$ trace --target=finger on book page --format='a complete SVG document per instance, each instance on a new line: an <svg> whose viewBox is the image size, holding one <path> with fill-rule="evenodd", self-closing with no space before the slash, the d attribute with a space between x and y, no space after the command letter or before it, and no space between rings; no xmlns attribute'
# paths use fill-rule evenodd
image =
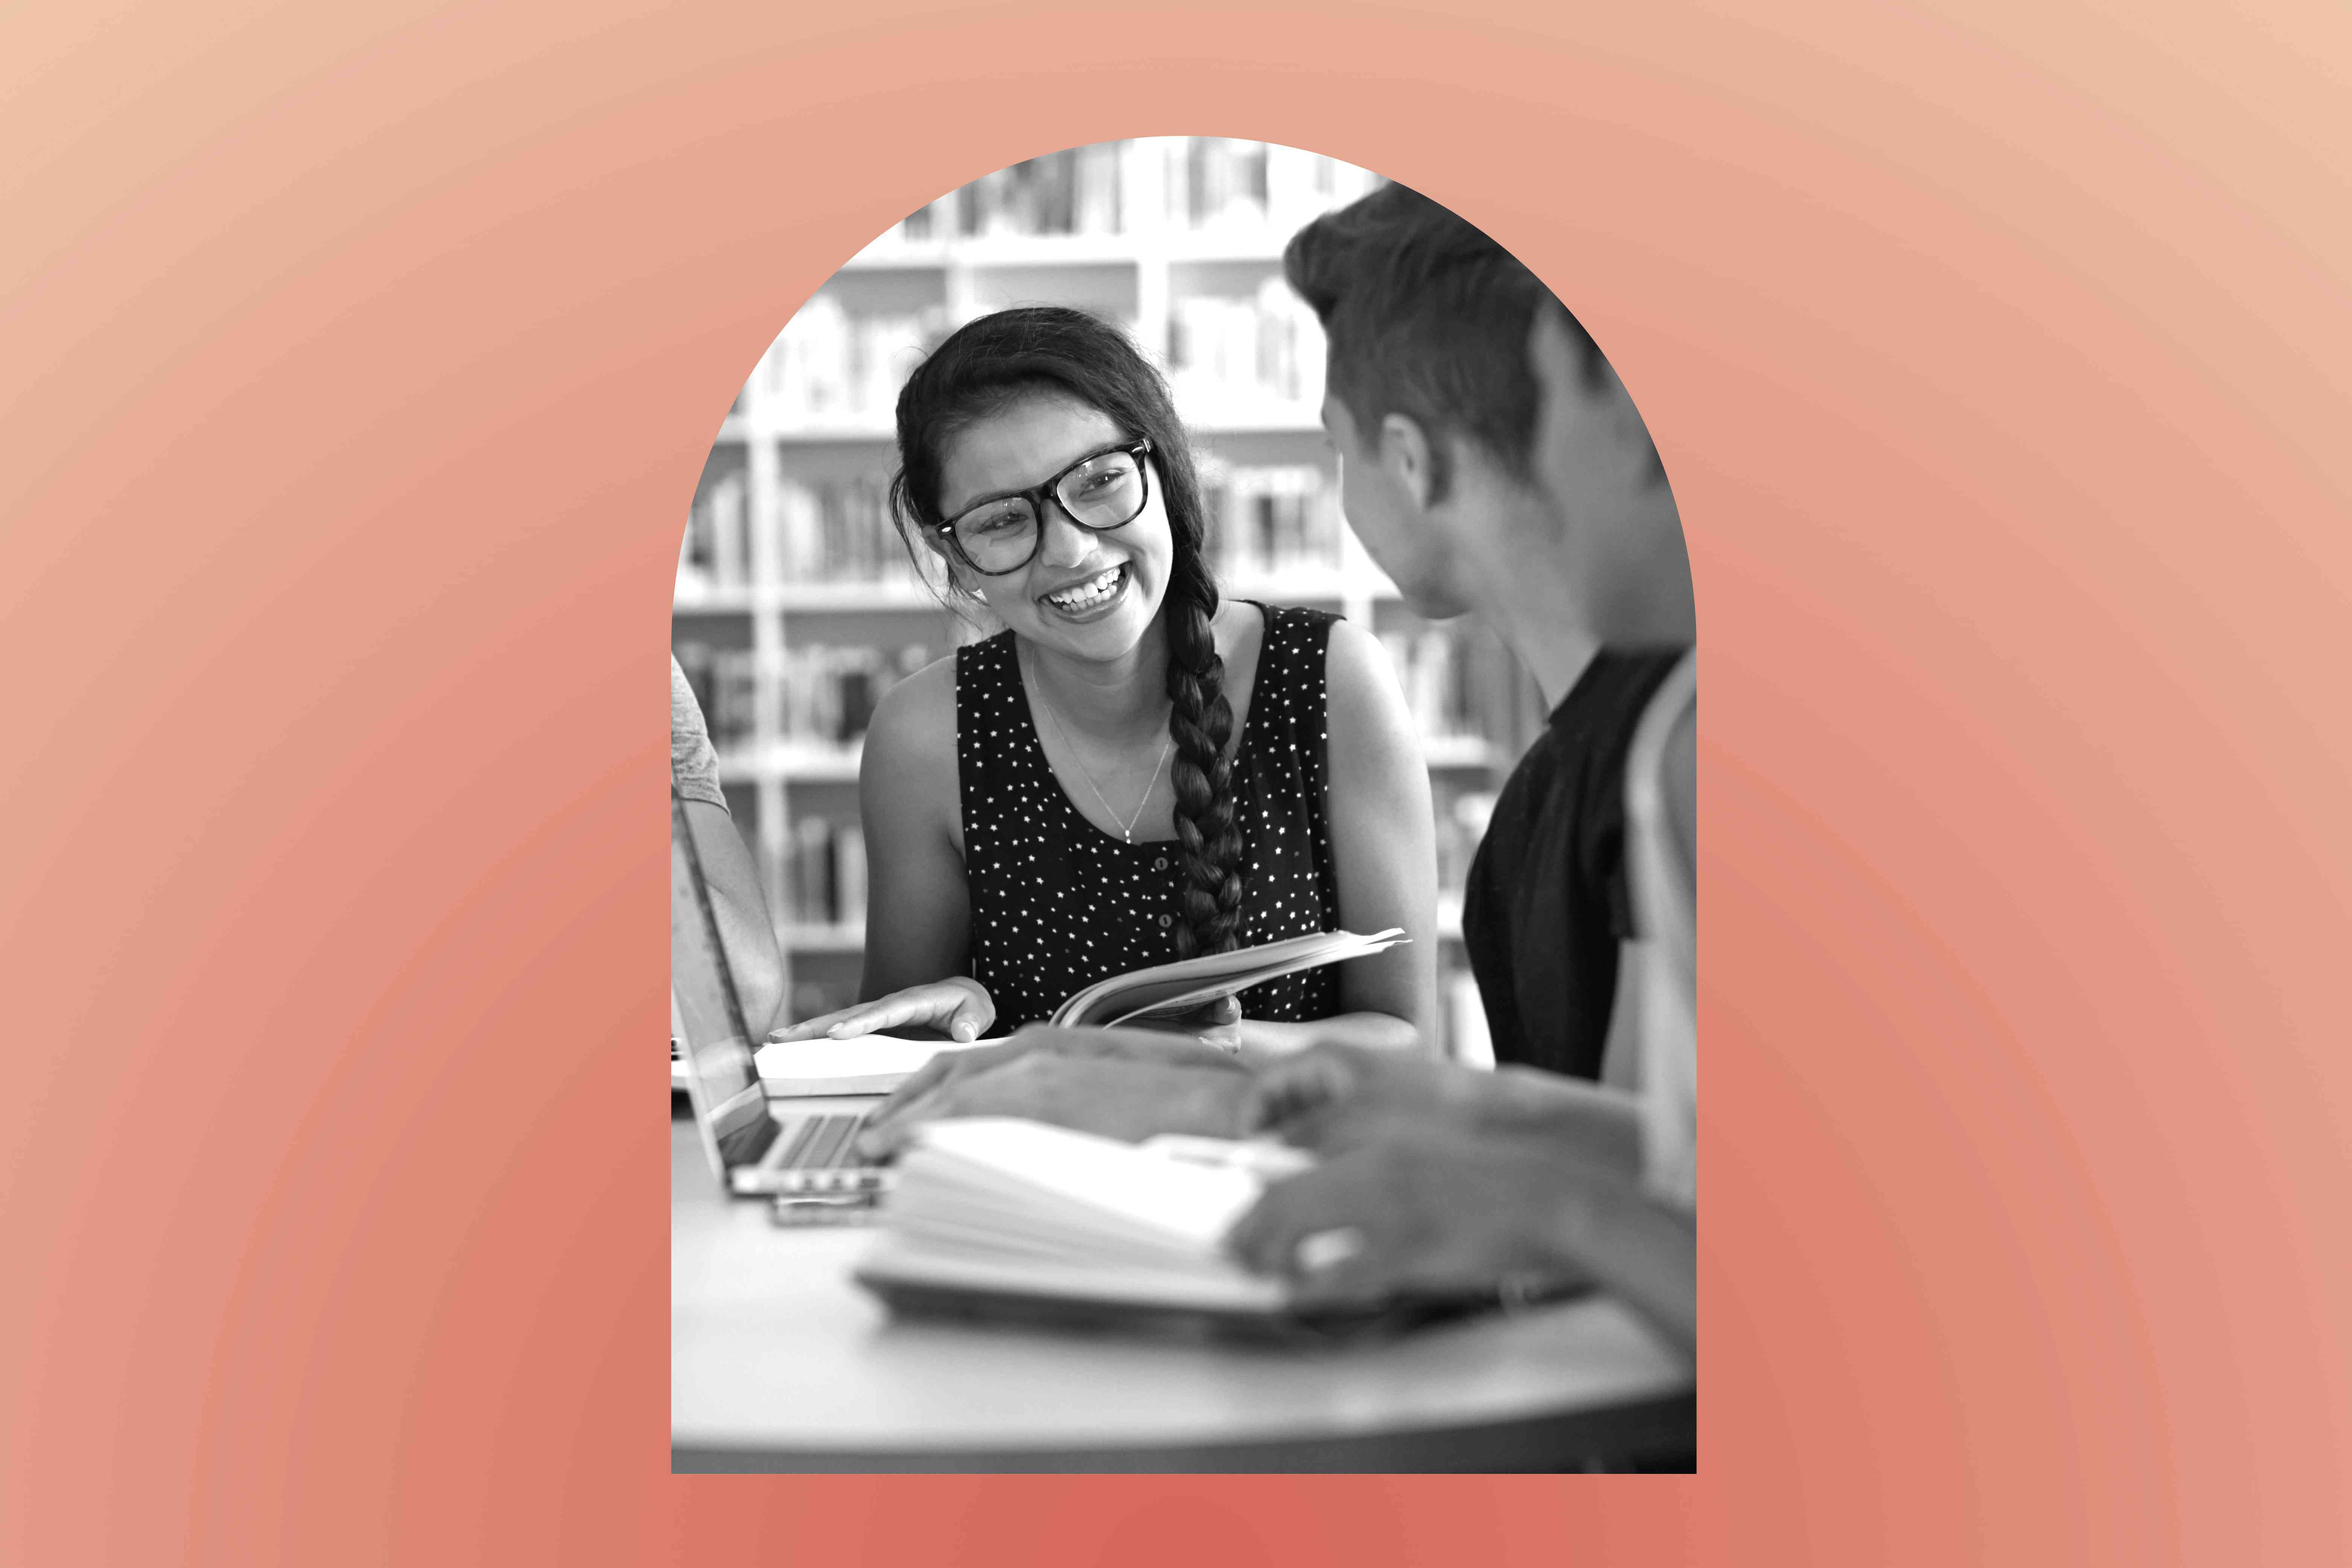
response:
<svg viewBox="0 0 2352 1568"><path fill-rule="evenodd" d="M860 1009L853 1008L827 1013L772 1032L770 1039L776 1042L791 1042L822 1037L827 1035L835 1024L857 1015Z"/></svg>

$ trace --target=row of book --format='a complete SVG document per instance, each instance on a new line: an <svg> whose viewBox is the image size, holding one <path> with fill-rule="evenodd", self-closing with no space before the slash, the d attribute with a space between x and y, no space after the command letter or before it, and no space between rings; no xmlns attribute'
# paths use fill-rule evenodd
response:
<svg viewBox="0 0 2352 1568"><path fill-rule="evenodd" d="M718 647L698 640L674 640L672 651L695 695L714 748L722 752L749 742L757 731L758 684L756 655L749 648Z"/></svg>
<svg viewBox="0 0 2352 1568"><path fill-rule="evenodd" d="M796 312L764 355L750 384L760 405L793 421L856 425L887 423L894 414L898 394L915 367L955 324L942 307L918 313L849 311L834 293L822 289Z"/></svg>
<svg viewBox="0 0 2352 1568"><path fill-rule="evenodd" d="M775 732L787 742L844 744L858 741L866 732L877 702L889 688L931 661L932 650L921 644L908 644L890 652L870 646L808 646L787 649L782 657L777 690L778 710Z"/></svg>
<svg viewBox="0 0 2352 1568"><path fill-rule="evenodd" d="M891 686L931 661L932 650L921 643L888 649L865 645L797 647L782 652L766 700L773 704L763 728L758 654L747 648L716 647L699 640L675 642L673 650L700 706L714 746L722 752L748 743L763 731L785 742L833 745L852 743L864 735L878 700Z"/></svg>
<svg viewBox="0 0 2352 1568"><path fill-rule="evenodd" d="M692 505L678 563L678 599L689 602L751 587L767 571L777 571L787 584L847 584L920 589L928 584L891 521L886 479L878 476L815 483L783 482L777 490L772 566L764 566L740 471L722 475L704 488Z"/></svg>
<svg viewBox="0 0 2352 1568"><path fill-rule="evenodd" d="M837 822L821 816L807 816L795 820L786 847L783 870L784 918L790 923L806 926L845 926L863 931L867 900L867 870L864 835L857 822Z"/></svg>
<svg viewBox="0 0 2352 1568"><path fill-rule="evenodd" d="M1252 296L1239 297L1217 294L1188 295L1171 304L1168 359L1171 380L1181 396L1196 406L1237 399L1311 405L1321 402L1326 342L1314 314L1280 277L1268 278Z"/></svg>
<svg viewBox="0 0 2352 1568"><path fill-rule="evenodd" d="M1341 565L1344 522L1336 489L1318 467L1308 464L1241 467L1204 461L1202 473L1210 558L1215 569L1230 576L1258 577L1294 573L1334 572Z"/></svg>
<svg viewBox="0 0 2352 1568"><path fill-rule="evenodd" d="M915 366L956 324L943 307L914 314L852 311L829 292L820 292L795 314L764 356L751 383L758 405L785 424L812 429L835 426L859 431L890 425L899 390ZM1169 309L1166 361L1172 384L1195 406L1227 403L1313 405L1320 400L1325 356L1323 334L1313 314L1279 277L1269 277L1251 294L1196 293L1175 300ZM1149 344L1140 322L1123 322L1130 335Z"/></svg>
<svg viewBox="0 0 2352 1568"><path fill-rule="evenodd" d="M1369 192L1380 180L1364 170L1304 150L1229 138L1174 137L1097 144L1054 153L999 170L942 196L902 221L895 238L915 244L962 239L1113 234L1156 230L1286 235L1316 216Z"/></svg>
<svg viewBox="0 0 2352 1568"><path fill-rule="evenodd" d="M1160 153L1164 219L1170 226L1200 230L1269 230L1284 237L1319 214L1365 195L1381 182L1367 171L1300 149L1227 138L1166 138L1150 148Z"/></svg>
<svg viewBox="0 0 2352 1568"><path fill-rule="evenodd" d="M691 504L678 564L678 598L692 599L749 585L753 576L748 515L749 490L746 474L736 468L706 481Z"/></svg>
<svg viewBox="0 0 2352 1568"><path fill-rule="evenodd" d="M900 239L919 243L959 238L1115 234L1125 226L1126 142L1104 142L1054 153L1002 168L939 198L903 220L897 232Z"/></svg>
<svg viewBox="0 0 2352 1568"><path fill-rule="evenodd" d="M811 483L785 480L777 492L777 521L780 531L776 558L787 582L795 584L845 583L918 587L925 583L890 514L887 479L877 473L851 479Z"/></svg>

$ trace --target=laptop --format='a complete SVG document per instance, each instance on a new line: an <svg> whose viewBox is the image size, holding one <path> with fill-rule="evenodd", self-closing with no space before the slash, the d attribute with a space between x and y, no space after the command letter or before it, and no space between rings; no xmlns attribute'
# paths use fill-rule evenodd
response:
<svg viewBox="0 0 2352 1568"><path fill-rule="evenodd" d="M776 1195L780 1202L830 1208L869 1207L888 1184L888 1171L856 1152L856 1142L864 1114L772 1107L757 1071L754 1052L701 862L681 800L674 787L672 892L674 1080L682 1080L715 1178L731 1194Z"/></svg>

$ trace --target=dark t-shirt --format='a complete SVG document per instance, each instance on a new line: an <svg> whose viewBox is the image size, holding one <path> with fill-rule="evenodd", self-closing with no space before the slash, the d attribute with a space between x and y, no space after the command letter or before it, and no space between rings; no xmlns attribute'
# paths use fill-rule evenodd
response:
<svg viewBox="0 0 2352 1568"><path fill-rule="evenodd" d="M1465 948L1485 1004L1496 1062L1523 1064L1590 1079L1600 1076L1616 986L1620 943L1634 933L1623 856L1623 782L1631 738L1648 702L1684 654L1679 648L1597 653L1505 784L1466 880L1463 920Z"/></svg>

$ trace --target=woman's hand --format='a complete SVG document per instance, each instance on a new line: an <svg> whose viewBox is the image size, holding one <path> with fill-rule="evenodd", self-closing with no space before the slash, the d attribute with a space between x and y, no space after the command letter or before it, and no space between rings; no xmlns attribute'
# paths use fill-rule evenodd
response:
<svg viewBox="0 0 2352 1568"><path fill-rule="evenodd" d="M1196 1040L1228 1052L1239 1050L1242 1010L1237 995L1227 995L1181 1014L1143 1016L1129 1020L1118 1027L1147 1031Z"/></svg>
<svg viewBox="0 0 2352 1568"><path fill-rule="evenodd" d="M995 1019L995 1007L984 987L969 977L952 976L948 979L900 990L880 998L824 1015L776 1032L772 1037L782 1042L827 1037L837 1038L896 1029L929 1028L961 1043L977 1039Z"/></svg>

